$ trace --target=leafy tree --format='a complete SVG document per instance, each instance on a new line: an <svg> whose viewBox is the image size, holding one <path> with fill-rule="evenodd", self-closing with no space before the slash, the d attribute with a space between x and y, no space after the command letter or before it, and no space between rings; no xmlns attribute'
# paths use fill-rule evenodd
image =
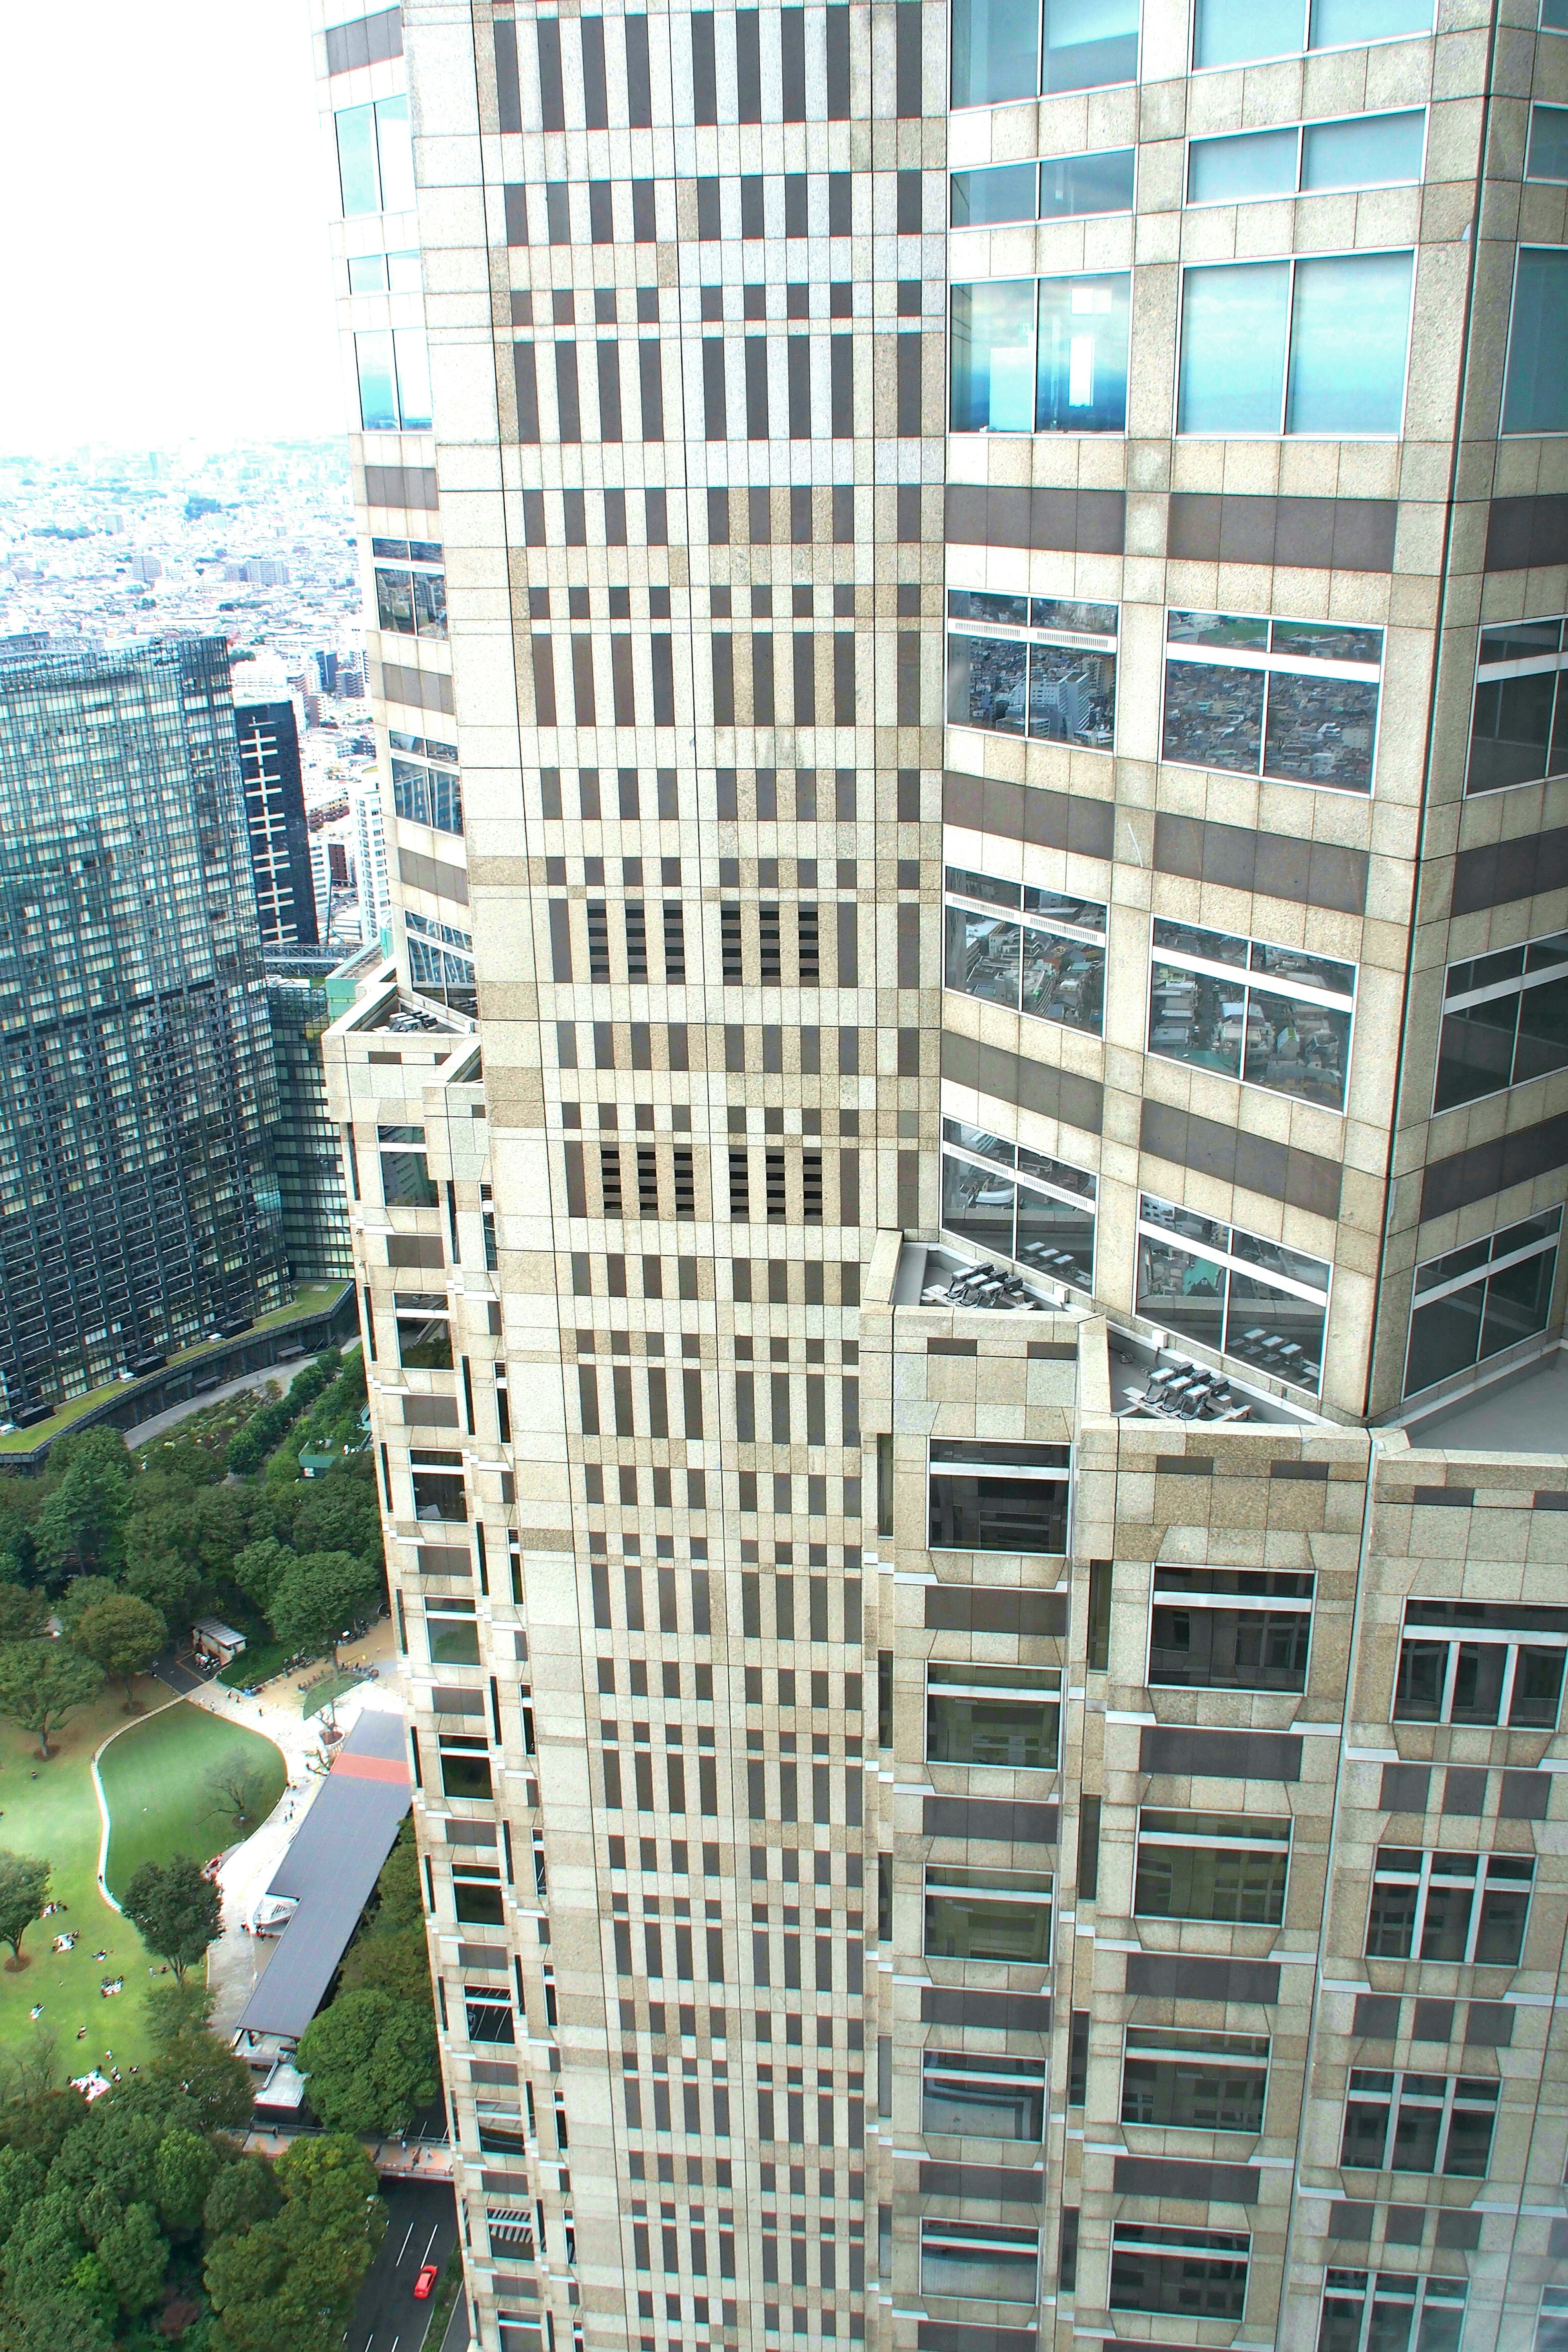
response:
<svg viewBox="0 0 1568 2352"><path fill-rule="evenodd" d="M101 2307L69 2294L51 2293L29 2301L21 2311L8 2310L0 2315L0 2352L61 2352L61 2347L70 2347L70 2352L112 2352L113 2336Z"/></svg>
<svg viewBox="0 0 1568 2352"><path fill-rule="evenodd" d="M110 1572L119 1562L132 1465L122 1438L113 1430L99 1427L58 1439L51 1451L51 1486L39 1508L32 1537L38 1559L53 1581L59 1583L70 1576Z"/></svg>
<svg viewBox="0 0 1568 2352"><path fill-rule="evenodd" d="M68 1636L73 1632L80 1617L100 1602L118 1596L121 1587L112 1578L94 1576L80 1576L72 1580L66 1589L58 1604L58 1612Z"/></svg>
<svg viewBox="0 0 1568 2352"><path fill-rule="evenodd" d="M380 1512L374 1487L346 1471L334 1471L306 1483L293 1521L293 1545L298 1552L346 1550L363 1559L380 1560L383 1553Z"/></svg>
<svg viewBox="0 0 1568 2352"><path fill-rule="evenodd" d="M267 1789L261 1771L250 1761L247 1749L237 1746L224 1752L204 1771L202 1786L208 1801L208 1812L227 1819L236 1828L258 1815Z"/></svg>
<svg viewBox="0 0 1568 2352"><path fill-rule="evenodd" d="M125 1565L122 1580L124 1589L157 1610L170 1625L188 1625L196 1612L202 1587L201 1573L184 1558L172 1551L147 1555Z"/></svg>
<svg viewBox="0 0 1568 2352"><path fill-rule="evenodd" d="M416 2111L436 2096L438 2082L433 2013L426 2000L402 2002L378 1988L367 1986L343 1992L312 2020L299 2045L298 2064L309 2079L310 2105L328 2128L353 2132L404 2132Z"/></svg>
<svg viewBox="0 0 1568 2352"><path fill-rule="evenodd" d="M273 1592L286 1571L295 1564L297 1554L276 1538L268 1535L244 1547L233 1559L230 1574L243 1593L266 1613Z"/></svg>
<svg viewBox="0 0 1568 2352"><path fill-rule="evenodd" d="M121 2218L111 2225L98 2241L97 2253L121 2309L132 2315L144 2309L156 2299L162 2288L169 2253L169 2244L159 2228L156 2212L149 2203L139 2201L127 2206Z"/></svg>
<svg viewBox="0 0 1568 2352"><path fill-rule="evenodd" d="M54 1754L48 1737L74 1708L89 1703L100 1691L105 1678L101 1668L60 1641L45 1638L6 1643L0 1651L0 1714L37 1738L39 1757L47 1759Z"/></svg>
<svg viewBox="0 0 1568 2352"><path fill-rule="evenodd" d="M375 1929L362 1936L348 1951L342 1965L342 1984L345 1992L363 1988L378 1990L398 2000L433 2005L426 1935L422 1927L395 1929Z"/></svg>
<svg viewBox="0 0 1568 2352"><path fill-rule="evenodd" d="M215 2143L184 2125L174 2125L160 2142L153 2168L153 2184L159 2218L166 2232L184 2237L195 2236L201 2229L205 2202L224 2165Z"/></svg>
<svg viewBox="0 0 1568 2352"><path fill-rule="evenodd" d="M47 1596L39 1590L7 1581L0 1583L0 1643L40 1637L47 1614Z"/></svg>
<svg viewBox="0 0 1568 2352"><path fill-rule="evenodd" d="M270 2168L258 2158L243 2156L222 2166L205 2197L202 2215L203 2227L209 2242L241 2231L272 2217L280 2208L281 2199Z"/></svg>
<svg viewBox="0 0 1568 2352"><path fill-rule="evenodd" d="M330 1651L336 1663L337 1643L344 1627L374 1605L380 1591L381 1568L349 1552L336 1551L300 1555L280 1578L268 1602L268 1616L279 1639L290 1646L315 1652Z"/></svg>
<svg viewBox="0 0 1568 2352"><path fill-rule="evenodd" d="M36 2154L7 2147L0 2149L0 2244L9 2238L23 2208L44 2192L47 2168Z"/></svg>
<svg viewBox="0 0 1568 2352"><path fill-rule="evenodd" d="M220 1932L220 1896L216 1885L202 1876L198 1864L189 1856L177 1854L166 1867L149 1861L136 1871L126 1888L121 1906L150 1948L167 1960L182 1984L186 1969L200 1960Z"/></svg>
<svg viewBox="0 0 1568 2352"><path fill-rule="evenodd" d="M116 1593L81 1612L70 1634L72 1646L97 1663L106 1675L122 1681L126 1693L126 1713L134 1710L133 1678L139 1673L144 1673L165 1645L169 1630L162 1613L134 1594Z"/></svg>
<svg viewBox="0 0 1568 2352"><path fill-rule="evenodd" d="M39 1858L0 1849L0 1940L10 1946L13 1958L5 1966L13 1972L29 1964L19 1949L26 1927L38 1918L48 1897L50 1865Z"/></svg>
<svg viewBox="0 0 1568 2352"><path fill-rule="evenodd" d="M208 2251L205 2273L207 2291L221 2320L224 2344L234 2352L335 2352L353 2313L354 2298L386 2227L386 2209L377 2194L374 2171L356 2141L341 2135L295 2142L274 2166L274 2179L284 2200L279 2212L241 2233L224 2236Z"/></svg>

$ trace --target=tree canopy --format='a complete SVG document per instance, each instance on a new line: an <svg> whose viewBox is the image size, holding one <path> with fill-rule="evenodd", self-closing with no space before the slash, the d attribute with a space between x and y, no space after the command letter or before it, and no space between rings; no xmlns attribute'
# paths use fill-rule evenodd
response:
<svg viewBox="0 0 1568 2352"><path fill-rule="evenodd" d="M216 1885L203 1876L198 1864L189 1856L176 1854L167 1866L148 1861L134 1873L126 1888L121 1907L151 1949L168 1961L182 1984L187 1969L201 1959L220 1931L220 1895Z"/></svg>
<svg viewBox="0 0 1568 2352"><path fill-rule="evenodd" d="M19 1947L26 1927L38 1918L47 1899L51 1867L46 1860L0 1848L0 1940L10 1946L13 1957L10 1968L25 1965Z"/></svg>
<svg viewBox="0 0 1568 2352"><path fill-rule="evenodd" d="M308 2078L310 2107L328 2127L351 2132L405 2132L416 2111L436 2097L439 2084L434 2019L427 2000L415 2003L369 1985L342 1992L311 2021L299 2045L298 2064Z"/></svg>
<svg viewBox="0 0 1568 2352"><path fill-rule="evenodd" d="M54 1752L48 1738L72 1710L96 1697L105 1679L102 1668L62 1641L38 1637L0 1646L0 1714L37 1738L39 1757L49 1758Z"/></svg>
<svg viewBox="0 0 1568 2352"><path fill-rule="evenodd" d="M163 1614L148 1602L129 1592L112 1592L81 1612L70 1632L71 1646L96 1663L107 1676L121 1681L125 1689L127 1713L133 1707L133 1677L145 1672L166 1643L169 1630Z"/></svg>
<svg viewBox="0 0 1568 2352"><path fill-rule="evenodd" d="M279 1640L292 1646L320 1652L330 1650L335 1660L337 1641L346 1626L374 1606L380 1589L379 1566L345 1550L298 1555L275 1584L268 1606L268 1616Z"/></svg>

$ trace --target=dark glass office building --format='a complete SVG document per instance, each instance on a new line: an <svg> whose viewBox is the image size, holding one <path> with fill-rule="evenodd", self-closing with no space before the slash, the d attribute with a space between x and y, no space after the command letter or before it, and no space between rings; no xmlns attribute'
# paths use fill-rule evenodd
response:
<svg viewBox="0 0 1568 2352"><path fill-rule="evenodd" d="M245 823L261 936L265 947L288 949L314 947L318 934L298 731L291 701L236 705L235 715L244 792Z"/></svg>
<svg viewBox="0 0 1568 2352"><path fill-rule="evenodd" d="M26 1419L139 1363L278 1307L288 1297L279 1189L270 1139L279 1119L278 1091L249 865L226 646L208 638L0 658L0 1396L6 1416Z"/></svg>
<svg viewBox="0 0 1568 2352"><path fill-rule="evenodd" d="M319 949L279 950L266 949L267 992L273 1042L280 1119L271 1139L279 1188L287 1267L293 1280L351 1279L353 1264L341 1141L329 1108L321 1040L331 1021L325 980L340 960L332 951Z"/></svg>

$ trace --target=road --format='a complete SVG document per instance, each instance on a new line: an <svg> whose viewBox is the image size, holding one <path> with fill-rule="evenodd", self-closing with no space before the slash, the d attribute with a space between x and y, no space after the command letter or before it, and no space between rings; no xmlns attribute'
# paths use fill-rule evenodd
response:
<svg viewBox="0 0 1568 2352"><path fill-rule="evenodd" d="M421 2352L435 2301L416 2302L411 2291L420 2266L428 2260L443 2269L458 2239L455 2198L449 2183L385 2179L380 2185L391 2216L386 2235L362 2288L345 2340L346 2352Z"/></svg>

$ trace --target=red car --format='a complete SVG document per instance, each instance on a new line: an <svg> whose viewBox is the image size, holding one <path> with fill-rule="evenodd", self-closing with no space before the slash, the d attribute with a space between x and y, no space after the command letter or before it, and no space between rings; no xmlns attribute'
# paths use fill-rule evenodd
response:
<svg viewBox="0 0 1568 2352"><path fill-rule="evenodd" d="M413 2293L416 2299L427 2299L431 2294L438 2275L438 2266L433 2263L426 2263L419 2270L413 2287Z"/></svg>

